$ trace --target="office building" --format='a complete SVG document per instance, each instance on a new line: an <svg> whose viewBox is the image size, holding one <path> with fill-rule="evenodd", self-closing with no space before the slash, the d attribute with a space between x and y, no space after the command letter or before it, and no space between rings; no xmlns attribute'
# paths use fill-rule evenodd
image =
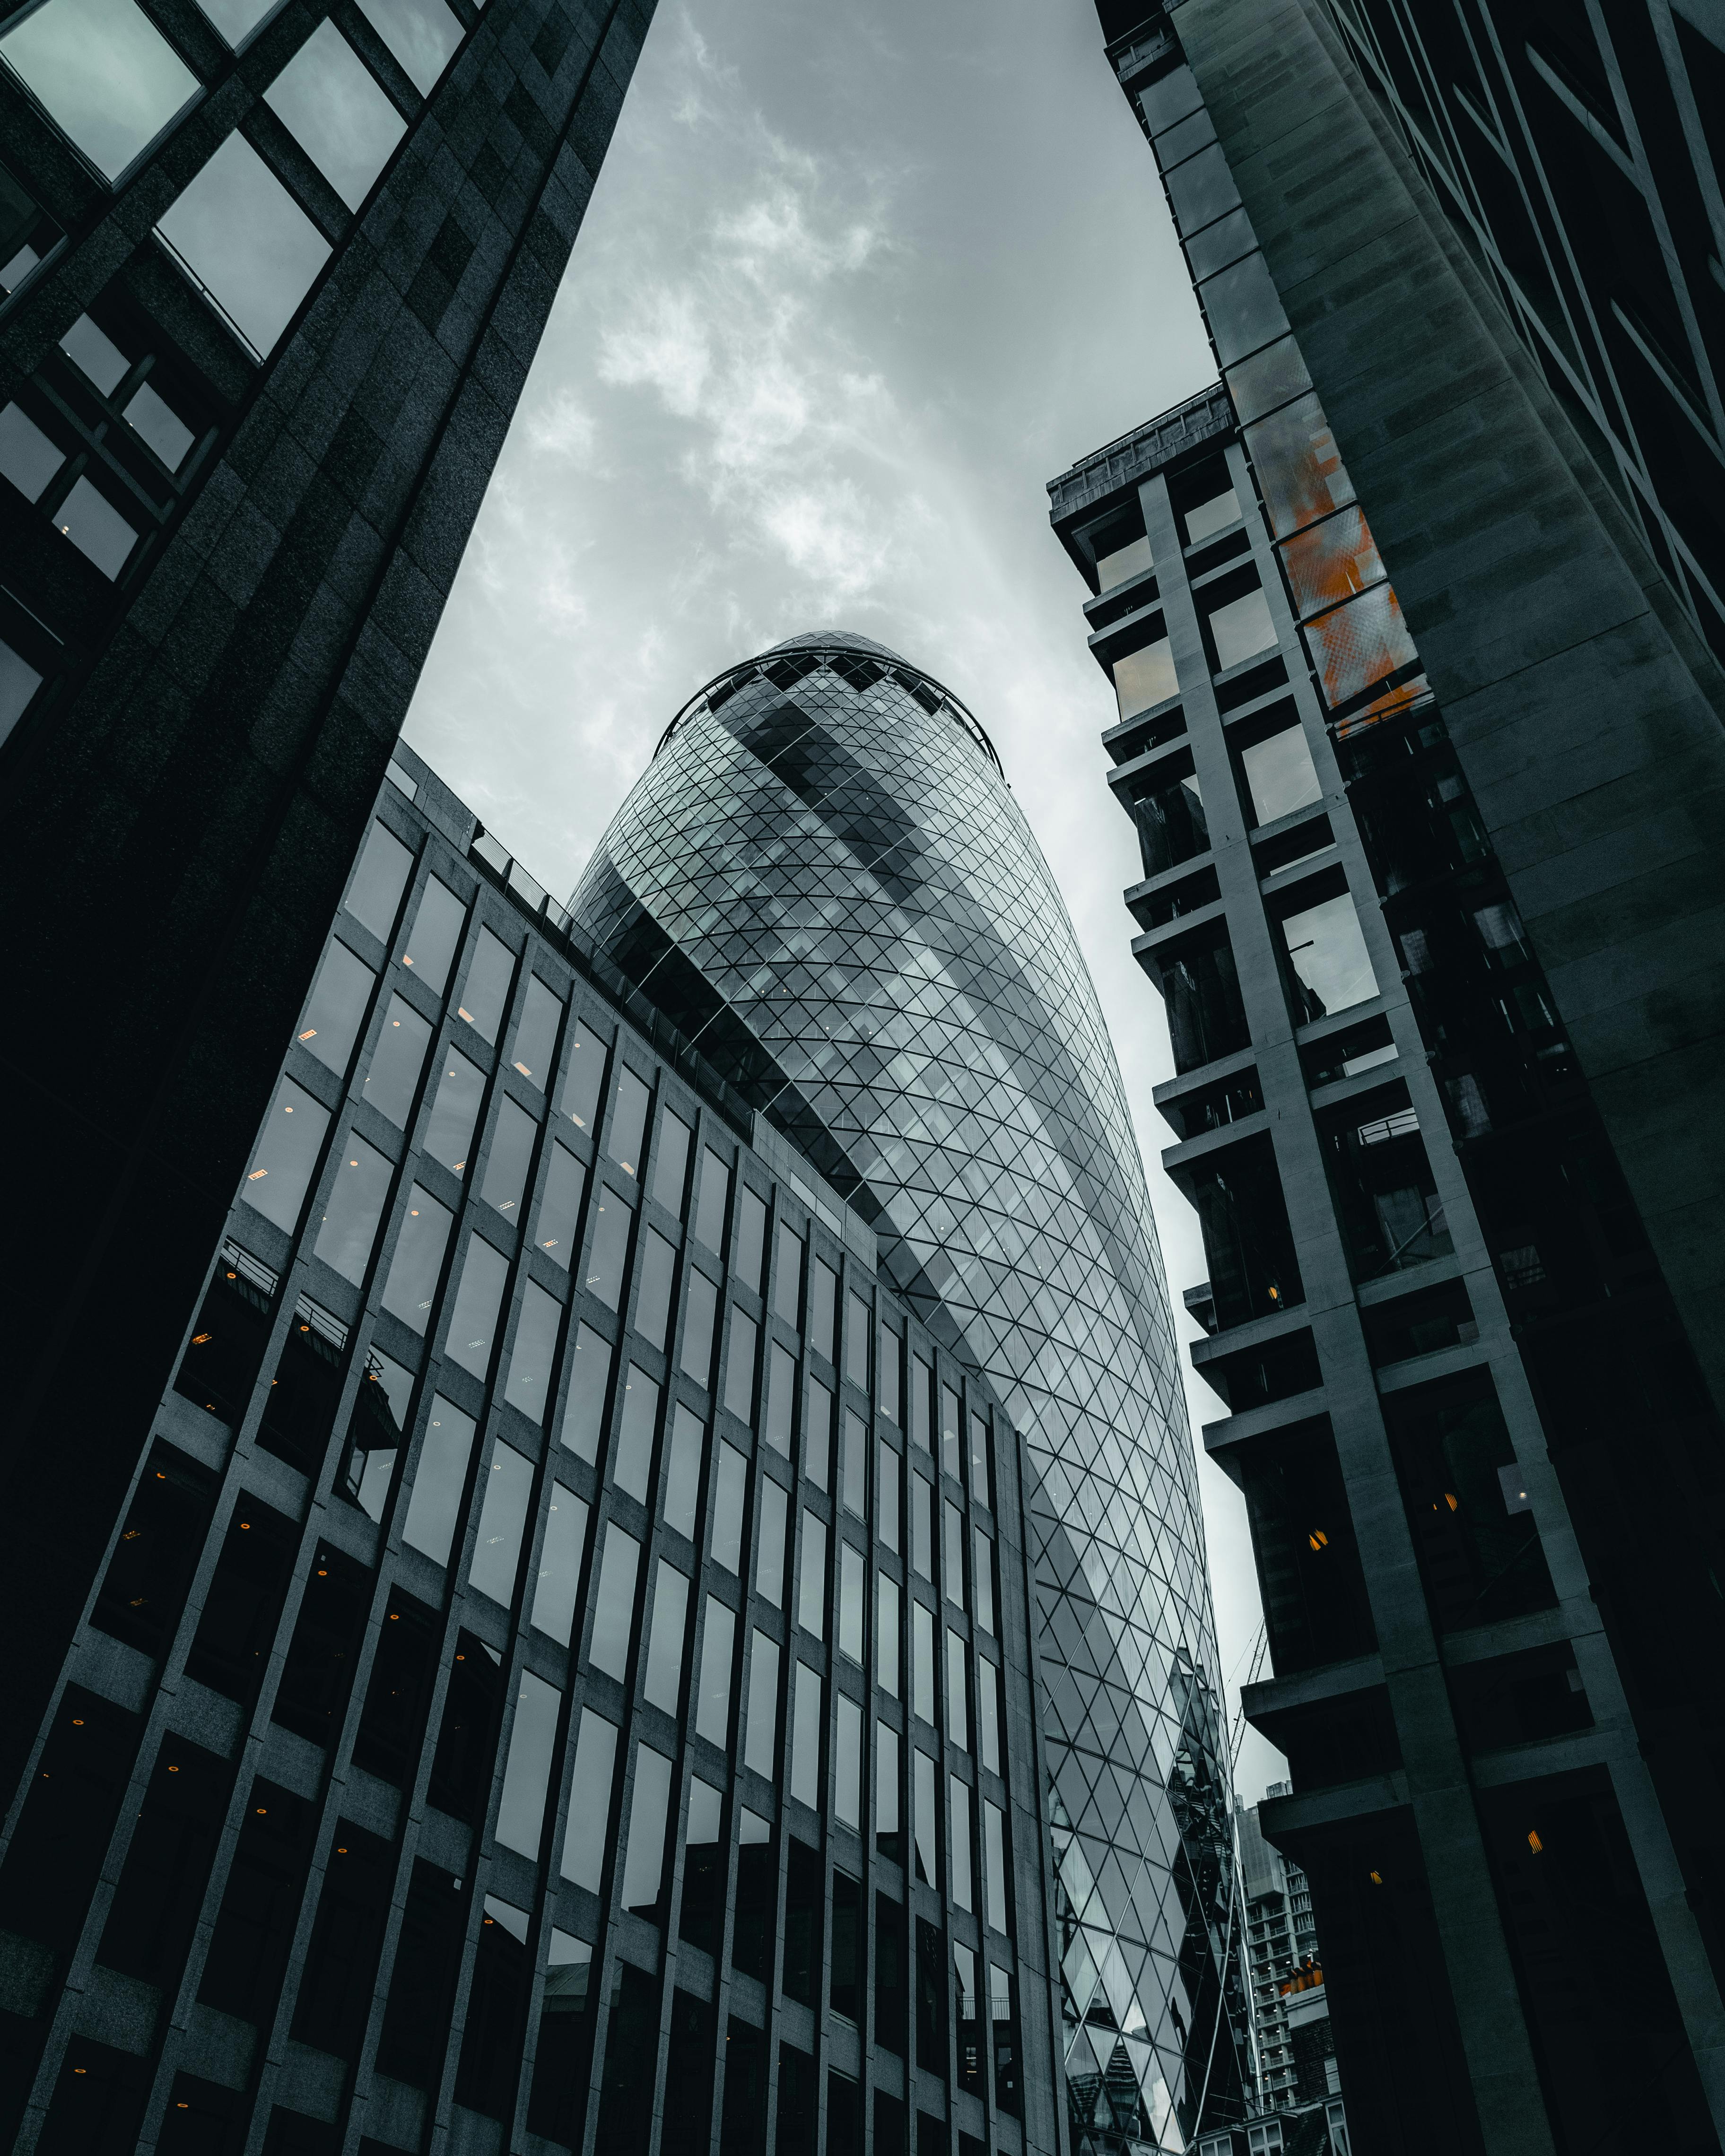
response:
<svg viewBox="0 0 1725 2156"><path fill-rule="evenodd" d="M1719 1401L1717 916L1725 703L1697 573L1664 568L1687 516L1605 451L1536 356L1460 204L1433 184L1352 56L1440 10L1190 0L1173 11L1105 6L1108 54L1161 174L1222 380L1054 481L1054 522L1088 584L1091 649L1119 692L1109 783L1140 834L1144 875L1127 893L1140 961L1166 999L1177 1075L1158 1095L1178 1140L1164 1158L1202 1218L1211 1277L1186 1294L1207 1335L1193 1353L1224 1407L1204 1441L1246 1493L1275 1676L1247 1692L1246 1712L1289 1756L1293 1792L1260 1808L1264 1835L1308 1875L1350 2130L1363 2148L1572 2151L1609 2135L1712 2151L1725 2113L1717 1849L1722 1821ZM1513 74L1575 79L1562 40L1602 37L1594 11L1466 8L1442 34L1514 41ZM1527 110L1544 154L1563 119L1585 134L1577 100ZM1667 176L1681 144L1717 202L1692 130L1673 129L1658 152ZM1628 1987L1578 1979L1603 1951L1636 1972ZM1540 217L1593 214L1561 189Z"/></svg>
<svg viewBox="0 0 1725 2156"><path fill-rule="evenodd" d="M23 1522L0 1594L15 1653L0 1738L0 1779L16 1777L90 1589L239 1178L599 167L650 15L650 0L48 0L9 11L0 30L0 763L9 814L0 904L9 927L14 1018L0 1068L7 1111L21 1130L15 1216L34 1224L11 1286L17 1348L0 1473L8 1517Z"/></svg>
<svg viewBox="0 0 1725 2156"><path fill-rule="evenodd" d="M1296 2041L1291 2025L1291 2000L1301 1999L1297 2024L1302 2031L1328 2018L1326 1999L1322 2016L1314 2012L1321 1985L1308 1981L1322 1967L1308 1882L1299 1866L1265 1840L1258 1822L1258 1806L1239 1807L1236 1812L1259 2101L1268 2107L1337 2091L1332 2047L1315 2058L1323 2039L1303 2035ZM1278 1782L1266 1793L1271 1799L1291 1794L1288 1784Z"/></svg>
<svg viewBox="0 0 1725 2156"><path fill-rule="evenodd" d="M885 1270L876 1233L603 956L405 748L377 802L157 1408L136 1436L131 1481L10 1806L0 1885L0 2138L44 2156L557 2152L1017 2156L1062 2147L1024 1450L988 1381Z"/></svg>
<svg viewBox="0 0 1725 2156"><path fill-rule="evenodd" d="M575 923L772 1125L802 1149L879 1240L882 1269L933 1338L974 1360L1024 1440L1038 1602L1069 2133L1076 2150L1184 2146L1202 2125L1243 2116L1247 2032L1232 1845L1232 1800L1194 1466L1154 1228L1113 1055L1064 908L983 727L934 676L866 638L819 632L725 670L679 711L569 901Z"/></svg>

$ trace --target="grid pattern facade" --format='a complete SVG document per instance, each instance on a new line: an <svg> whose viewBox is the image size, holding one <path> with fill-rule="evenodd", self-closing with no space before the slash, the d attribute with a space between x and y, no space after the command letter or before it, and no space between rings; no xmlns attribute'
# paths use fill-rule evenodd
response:
<svg viewBox="0 0 1725 2156"><path fill-rule="evenodd" d="M616 1014L552 906L405 751L378 805L90 1604L9 1810L0 1868L0 2133L44 2156L503 2149L973 2156L1055 2147L1037 1732L1019 1448L988 1387L877 1277L874 1242L788 1147L711 1081L700 1090Z"/></svg>
<svg viewBox="0 0 1725 2156"><path fill-rule="evenodd" d="M883 1267L932 1327L947 1323L996 1387L1026 1446L1041 1626L1069 2098L1077 2145L1182 2144L1204 2107L1239 2094L1230 1819L1199 1511L1154 1230L1112 1053L1063 907L984 737L940 685L865 639L810 634L727 674L683 711L606 835L570 905L578 924L778 1125L794 1136L881 1236Z"/></svg>
<svg viewBox="0 0 1725 2156"><path fill-rule="evenodd" d="M1366 501L1327 411L1331 386L1384 377L1378 409L1411 409L1408 353L1328 334L1329 312L1371 293L1367 212L1379 186L1360 131L1342 148L1306 122L1308 101L1351 127L1312 8L1254 13L1193 0L1175 17L1102 10L1122 85L1152 146L1238 429L1227 444L1175 451L1099 497L1088 460L1050 485L1055 525L1090 587L1091 649L1119 693L1111 787L1139 833L1145 875L1127 894L1140 964L1166 1000L1178 1075L1157 1096L1178 1139L1163 1159L1199 1213L1211 1277L1186 1295L1209 1336L1193 1353L1225 1408L1204 1439L1246 1495L1275 1677L1246 1689L1246 1712L1290 1757L1293 1789L1260 1807L1261 1829L1307 1876L1352 2132L1395 2150L1584 2148L1602 2128L1717 2147L1717 1974L1705 1943L1697 1847L1717 1819L1718 1785L1687 1768L1666 1643L1649 1660L1632 1605L1687 1606L1715 1524L1707 1491L1717 1428L1548 974L1486 816L1480 736L1439 707L1366 515L1410 486L1461 550L1514 547L1497 526L1471 531L1436 465L1399 476L1378 459ZM1695 1531L1643 1520L1606 1403L1628 1389L1645 1399L1635 1430L1692 1507ZM1578 1999L1568 1979L1599 1933L1601 1865L1611 1866L1607 1922L1641 1972L1633 2009ZM1346 301L1310 275L1318 174L1352 159ZM1491 413L1480 447L1544 485L1549 452ZM1576 522L1566 577L1600 578L1599 526ZM1529 643L1563 633L1554 593L1527 592ZM1296 2052L1323 2034L1294 1999ZM1405 328L1388 294L1368 329Z"/></svg>

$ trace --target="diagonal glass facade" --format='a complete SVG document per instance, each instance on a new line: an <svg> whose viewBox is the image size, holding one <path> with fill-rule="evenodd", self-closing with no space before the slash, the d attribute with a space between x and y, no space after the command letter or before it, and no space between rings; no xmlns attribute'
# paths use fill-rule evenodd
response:
<svg viewBox="0 0 1725 2156"><path fill-rule="evenodd" d="M1199 2124L1238 2115L1240 2018L1226 1771L1199 1506L1166 1291L1146 1189L1111 1045L1061 900L984 733L941 685L867 639L828 633L793 639L713 681L677 716L571 898L577 924L840 1189L880 1235L883 1263L928 1327L982 1365L1026 1440L1039 1594L1068 2085L1077 2147L1180 2146Z"/></svg>

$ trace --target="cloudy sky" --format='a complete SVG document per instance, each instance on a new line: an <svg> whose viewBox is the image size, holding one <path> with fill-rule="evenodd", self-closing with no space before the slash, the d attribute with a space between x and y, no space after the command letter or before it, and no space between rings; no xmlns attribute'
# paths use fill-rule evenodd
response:
<svg viewBox="0 0 1725 2156"><path fill-rule="evenodd" d="M1047 526L1046 480L1214 377L1147 148L1109 74L1091 0L662 0L608 160L408 722L408 737L541 881L563 896L678 705L722 666L803 629L841 625L886 642L948 683L988 727L1070 906L1120 1053L1175 1295L1205 1274L1194 1216L1155 1165L1171 1135L1149 1097L1172 1068L1159 999L1132 963L1121 891L1138 873L1131 829L1109 800L1098 735L1113 716L1111 691L1085 649L1081 583ZM1230 1483L1202 1466L1224 1667L1236 1681L1250 1661L1260 1614L1242 1505ZM1249 1799L1281 1768L1276 1753L1248 1732L1239 1778ZM1194 1421L1222 1409L1192 1379Z"/></svg>

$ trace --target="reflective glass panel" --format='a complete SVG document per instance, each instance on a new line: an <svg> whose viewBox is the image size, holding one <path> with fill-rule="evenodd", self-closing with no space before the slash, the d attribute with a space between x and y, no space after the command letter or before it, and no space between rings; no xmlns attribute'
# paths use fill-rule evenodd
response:
<svg viewBox="0 0 1725 2156"><path fill-rule="evenodd" d="M783 1219L777 1225L773 1296L773 1312L789 1326L798 1328L801 1322L801 1290L803 1244L801 1237Z"/></svg>
<svg viewBox="0 0 1725 2156"><path fill-rule="evenodd" d="M991 1928L1004 1933L1009 1930L1004 1822L1001 1809L985 1799L983 1804L983 1849L987 1920Z"/></svg>
<svg viewBox="0 0 1725 2156"><path fill-rule="evenodd" d="M128 424L170 472L178 472L195 440L194 434L150 384L144 382L132 393L123 410Z"/></svg>
<svg viewBox="0 0 1725 2156"><path fill-rule="evenodd" d="M260 357L270 353L330 256L331 246L243 135L230 133L160 219L157 228L172 251Z"/></svg>
<svg viewBox="0 0 1725 2156"><path fill-rule="evenodd" d="M500 1799L495 1835L497 1841L530 1857L537 1858L562 1693L525 1669L518 1678L516 1704Z"/></svg>
<svg viewBox="0 0 1725 2156"><path fill-rule="evenodd" d="M856 1702L840 1693L836 1700L834 1761L832 1804L835 1819L855 1830L861 1824L861 1708Z"/></svg>
<svg viewBox="0 0 1725 2156"><path fill-rule="evenodd" d="M999 1676L994 1665L985 1658L978 1658L978 1717L980 1753L983 1764L988 1770L999 1775L1002 1771L999 1703Z"/></svg>
<svg viewBox="0 0 1725 2156"><path fill-rule="evenodd" d="M901 1466L897 1452L884 1438L876 1441L876 1532L884 1546L896 1553L901 1548L900 1507Z"/></svg>
<svg viewBox="0 0 1725 2156"><path fill-rule="evenodd" d="M295 1039L337 1076L344 1075L363 1024L377 976L340 941L332 941L324 952Z"/></svg>
<svg viewBox="0 0 1725 2156"><path fill-rule="evenodd" d="M957 1478L960 1476L962 1462L960 1433L961 1408L957 1393L944 1385L941 1389L942 1466L943 1473Z"/></svg>
<svg viewBox="0 0 1725 2156"><path fill-rule="evenodd" d="M423 1336L427 1331L454 1218L450 1211L415 1183L410 1189L383 1295L382 1306Z"/></svg>
<svg viewBox="0 0 1725 2156"><path fill-rule="evenodd" d="M362 1097L398 1128L405 1130L410 1122L432 1035L431 1025L400 996L392 995L379 1036L372 1050L362 1090Z"/></svg>
<svg viewBox="0 0 1725 2156"><path fill-rule="evenodd" d="M799 1565L798 1622L816 1639L825 1637L827 1526L816 1514L803 1511Z"/></svg>
<svg viewBox="0 0 1725 2156"><path fill-rule="evenodd" d="M993 1542L980 1528L973 1529L973 1573L974 1615L977 1626L991 1635L994 1633Z"/></svg>
<svg viewBox="0 0 1725 2156"><path fill-rule="evenodd" d="M869 1381L870 1337L871 1315L868 1303L853 1292L846 1297L845 1376L850 1382L866 1391Z"/></svg>
<svg viewBox="0 0 1725 2156"><path fill-rule="evenodd" d="M932 1724L936 1719L935 1685L935 1625L932 1613L920 1603L912 1601L912 1708L916 1717Z"/></svg>
<svg viewBox="0 0 1725 2156"><path fill-rule="evenodd" d="M788 1519L788 1498L783 1486L765 1474L760 1478L756 1574L756 1590L776 1608L783 1606L785 1548Z"/></svg>
<svg viewBox="0 0 1725 2156"><path fill-rule="evenodd" d="M732 1306L724 1389L724 1405L730 1413L746 1422L752 1423L754 1409L755 1368L758 1329L752 1320Z"/></svg>
<svg viewBox="0 0 1725 2156"><path fill-rule="evenodd" d="M528 979L511 1053L512 1067L542 1091L545 1090L556 1050L557 1038L564 1010L563 1002L546 983L534 975Z"/></svg>
<svg viewBox="0 0 1725 2156"><path fill-rule="evenodd" d="M8 403L0 413L0 471L30 502L38 501L65 461L64 452L15 403Z"/></svg>
<svg viewBox="0 0 1725 2156"><path fill-rule="evenodd" d="M896 1698L900 1695L900 1591L896 1582L883 1572L876 1575L876 1650L875 1681L880 1688Z"/></svg>
<svg viewBox="0 0 1725 2156"><path fill-rule="evenodd" d="M901 1336L892 1327L884 1323L879 1327L876 1404L880 1411L896 1424L901 1425L904 1419L901 1398L903 1345Z"/></svg>
<svg viewBox="0 0 1725 2156"><path fill-rule="evenodd" d="M334 23L326 18L264 94L264 99L350 209L357 211L405 131L406 122Z"/></svg>
<svg viewBox="0 0 1725 2156"><path fill-rule="evenodd" d="M373 821L370 827L342 906L371 932L386 943L390 940L400 899L413 866L413 855L382 824Z"/></svg>
<svg viewBox="0 0 1725 2156"><path fill-rule="evenodd" d="M868 1453L868 1428L860 1417L847 1409L844 1414L841 1471L841 1495L844 1509L859 1517L865 1517Z"/></svg>
<svg viewBox="0 0 1725 2156"><path fill-rule="evenodd" d="M935 1761L919 1750L913 1750L913 1826L916 1877L932 1887L937 1886L940 1878L938 1855L939 1826L937 1803L937 1772Z"/></svg>
<svg viewBox="0 0 1725 2156"><path fill-rule="evenodd" d="M198 91L198 80L144 13L128 0L48 0L48 4L22 18L0 37L0 54L83 153L110 182L115 181Z"/></svg>
<svg viewBox="0 0 1725 2156"><path fill-rule="evenodd" d="M665 1348L672 1296L675 1253L670 1243L654 1229L644 1231L639 1248L637 1268L638 1280L634 1319L635 1329L655 1348Z"/></svg>
<svg viewBox="0 0 1725 2156"><path fill-rule="evenodd" d="M933 1578L933 1537L934 1495L932 1486L920 1476L913 1475L910 1480L912 1565L916 1573L932 1582Z"/></svg>
<svg viewBox="0 0 1725 2156"><path fill-rule="evenodd" d="M538 1425L542 1425L550 1403L551 1384L564 1306L531 1279L526 1285L509 1361L504 1399Z"/></svg>
<svg viewBox="0 0 1725 2156"><path fill-rule="evenodd" d="M1254 254L1218 274L1198 288L1221 366L1226 367L1287 332L1289 324L1262 254Z"/></svg>
<svg viewBox="0 0 1725 2156"><path fill-rule="evenodd" d="M950 1863L949 1892L956 1907L968 1912L974 1908L971 1853L971 1793L967 1784L955 1776L949 1776Z"/></svg>
<svg viewBox="0 0 1725 2156"><path fill-rule="evenodd" d="M534 1241L557 1265L567 1268L573 1251L587 1173L581 1162L565 1146L552 1144L534 1233Z"/></svg>
<svg viewBox="0 0 1725 2156"><path fill-rule="evenodd" d="M1216 609L1208 616L1218 670L1225 670L1263 652L1275 649L1277 639L1266 595L1260 588L1250 590Z"/></svg>
<svg viewBox="0 0 1725 2156"><path fill-rule="evenodd" d="M608 1844L618 1734L617 1726L585 1707L580 1717L564 1841L560 1862L562 1876L595 1893L600 1890Z"/></svg>
<svg viewBox="0 0 1725 2156"><path fill-rule="evenodd" d="M87 477L79 478L53 515L56 526L110 579L118 578L136 541L137 532Z"/></svg>
<svg viewBox="0 0 1725 2156"><path fill-rule="evenodd" d="M360 0L361 9L422 95L429 96L462 39L459 21L441 0Z"/></svg>
<svg viewBox="0 0 1725 2156"><path fill-rule="evenodd" d="M680 1702L683 1645L687 1618L690 1580L685 1574L661 1559L656 1568L653 1605L643 1691L647 1701L675 1715Z"/></svg>
<svg viewBox="0 0 1725 2156"><path fill-rule="evenodd" d="M633 1629L634 1597L640 1557L640 1543L613 1520L607 1523L598 1579L593 1599L593 1618L588 1660L596 1668L621 1681L624 1678Z"/></svg>
<svg viewBox="0 0 1725 2156"><path fill-rule="evenodd" d="M651 1189L655 1201L680 1216L683 1209L692 1134L689 1126L680 1117L668 1111L661 1116L657 1137Z"/></svg>
<svg viewBox="0 0 1725 2156"><path fill-rule="evenodd" d="M760 1293L765 1250L766 1205L759 1195L745 1184L739 1187L731 1269L752 1291Z"/></svg>
<svg viewBox="0 0 1725 2156"><path fill-rule="evenodd" d="M804 1429L803 1471L810 1481L823 1491L829 1488L829 1468L834 1404L833 1394L817 1379L810 1378Z"/></svg>
<svg viewBox="0 0 1725 2156"><path fill-rule="evenodd" d="M729 1732L729 1708L736 1623L735 1614L726 1605L711 1596L706 1598L696 1724L696 1733L722 1749L727 1746Z"/></svg>
<svg viewBox="0 0 1725 2156"><path fill-rule="evenodd" d="M434 1159L458 1176L465 1175L485 1086L485 1073L458 1050L447 1046L439 1063L437 1086L424 1139L424 1150Z"/></svg>
<svg viewBox="0 0 1725 2156"><path fill-rule="evenodd" d="M742 1453L722 1440L719 1446L718 1468L713 1502L711 1555L714 1561L732 1573L741 1574L742 1528L747 1487L747 1463Z"/></svg>
<svg viewBox="0 0 1725 2156"><path fill-rule="evenodd" d="M896 1861L902 1861L900 1743L899 1733L890 1724L875 1721L875 1825L877 1850Z"/></svg>
<svg viewBox="0 0 1725 2156"><path fill-rule="evenodd" d="M486 1376L498 1332L498 1320L508 1273L508 1260L482 1236L474 1235L466 1248L450 1317L445 1353L453 1360L482 1380Z"/></svg>
<svg viewBox="0 0 1725 2156"><path fill-rule="evenodd" d="M962 1750L970 1749L968 1694L966 1661L966 1643L957 1633L947 1630L947 1733L949 1742Z"/></svg>
<svg viewBox="0 0 1725 2156"><path fill-rule="evenodd" d="M326 1202L315 1245L315 1255L356 1286L363 1282L388 1195L393 1169L388 1158L350 1132Z"/></svg>
<svg viewBox="0 0 1725 2156"><path fill-rule="evenodd" d="M607 1051L605 1041L579 1018L571 1029L557 1102L557 1113L567 1116L583 1130L590 1130L597 1117L603 1087Z"/></svg>
<svg viewBox="0 0 1725 2156"><path fill-rule="evenodd" d="M624 1908L650 1916L660 1897L673 1762L644 1743L637 1748L621 1899Z"/></svg>
<svg viewBox="0 0 1725 2156"><path fill-rule="evenodd" d="M1179 685L1168 639L1165 637L1115 659L1111 670L1116 689L1119 716L1122 721L1178 695Z"/></svg>
<svg viewBox="0 0 1725 2156"><path fill-rule="evenodd" d="M639 1176L651 1099L648 1087L636 1074L620 1064L616 1073L612 1109L606 1141L606 1152L629 1176Z"/></svg>
<svg viewBox="0 0 1725 2156"><path fill-rule="evenodd" d="M837 1287L837 1274L822 1260L817 1258L809 1271L808 1331L809 1347L829 1363L834 1362Z"/></svg>
<svg viewBox="0 0 1725 2156"><path fill-rule="evenodd" d="M1283 538L1354 501L1354 491L1317 394L1307 393L1245 431L1245 436L1273 534Z"/></svg>
<svg viewBox="0 0 1725 2156"><path fill-rule="evenodd" d="M722 1252L724 1223L729 1194L730 1170L725 1161L708 1148L702 1152L694 1228L697 1239L716 1254Z"/></svg>
<svg viewBox="0 0 1725 2156"><path fill-rule="evenodd" d="M865 1595L865 1561L861 1553L847 1543L839 1543L839 1596L838 1645L840 1651L860 1666L864 1655Z"/></svg>
<svg viewBox="0 0 1725 2156"><path fill-rule="evenodd" d="M790 1353L780 1342L773 1342L770 1348L768 1389L762 1435L767 1444L787 1460L791 1455L797 1368Z"/></svg>
<svg viewBox="0 0 1725 2156"><path fill-rule="evenodd" d="M790 1790L793 1799L812 1808L818 1807L820 1758L824 1727L822 1679L819 1672L799 1661L795 1664Z"/></svg>
<svg viewBox="0 0 1725 2156"><path fill-rule="evenodd" d="M1266 825L1321 798L1322 788L1303 732L1297 721L1240 751L1240 764L1248 789L1253 822L1257 826Z"/></svg>
<svg viewBox="0 0 1725 2156"><path fill-rule="evenodd" d="M663 1512L666 1525L692 1542L695 1538L701 1481L705 1433L699 1418L684 1404L675 1406L665 1475Z"/></svg>
<svg viewBox="0 0 1725 2156"><path fill-rule="evenodd" d="M475 1543L469 1572L469 1584L506 1608L512 1604L523 1536L532 1495L533 1466L529 1459L497 1439L480 1489L480 1512Z"/></svg>
<svg viewBox="0 0 1725 2156"><path fill-rule="evenodd" d="M704 1389L710 1384L717 1313L717 1289L712 1281L692 1265L685 1265L684 1278L684 1327L680 1356L681 1369Z"/></svg>
<svg viewBox="0 0 1725 2156"><path fill-rule="evenodd" d="M561 1645L569 1645L584 1553L588 1508L584 1500L561 1483L553 1483L532 1598L530 1622Z"/></svg>
<svg viewBox="0 0 1725 2156"><path fill-rule="evenodd" d="M930 1364L914 1356L911 1359L909 1412L909 1432L913 1444L927 1453L931 1448L931 1412L932 1373Z"/></svg>
<svg viewBox="0 0 1725 2156"><path fill-rule="evenodd" d="M964 1600L963 1558L963 1518L960 1509L948 1502L943 1505L944 1550L944 1581L946 1599L963 1606Z"/></svg>
<svg viewBox="0 0 1725 2156"><path fill-rule="evenodd" d="M1344 892L1283 920L1280 926L1291 965L1301 989L1299 1023L1306 1024L1378 995L1378 986L1352 898Z"/></svg>
<svg viewBox="0 0 1725 2156"><path fill-rule="evenodd" d="M969 1486L972 1496L979 1503L992 1509L992 1485L988 1426L985 1418L973 1414L969 1418L970 1449L969 1453Z"/></svg>
<svg viewBox="0 0 1725 2156"><path fill-rule="evenodd" d="M403 1445L413 1387L413 1373L373 1347L367 1353L351 1425L352 1447L342 1486L347 1493L372 1521L382 1521Z"/></svg>
<svg viewBox="0 0 1725 2156"><path fill-rule="evenodd" d="M305 1090L285 1077L280 1081L263 1127L241 1193L246 1203L290 1235L295 1230L331 1122L327 1111Z"/></svg>
<svg viewBox="0 0 1725 2156"><path fill-rule="evenodd" d="M597 1459L611 1368L613 1350L610 1343L599 1333L583 1322L578 1326L569 1363L570 1373L560 1433L560 1443L590 1464Z"/></svg>
<svg viewBox="0 0 1725 2156"><path fill-rule="evenodd" d="M748 1706L743 1755L743 1765L769 1779L774 1775L778 1727L778 1642L756 1630L752 1633Z"/></svg>
<svg viewBox="0 0 1725 2156"><path fill-rule="evenodd" d="M495 1044L507 1003L515 969L515 957L503 943L487 929L481 929L475 947L457 1014L488 1043Z"/></svg>
<svg viewBox="0 0 1725 2156"><path fill-rule="evenodd" d="M655 1381L631 1363L626 1373L624 1399L612 1468L612 1479L618 1487L643 1503L650 1485L655 1432L660 1389Z"/></svg>
<svg viewBox="0 0 1725 2156"><path fill-rule="evenodd" d="M631 1216L623 1198L600 1183L593 1208L584 1286L596 1298L614 1311L621 1307Z"/></svg>
<svg viewBox="0 0 1725 2156"><path fill-rule="evenodd" d="M440 1565L448 1563L477 1430L474 1419L439 1395L434 1398L428 1425L415 1471L408 1512L403 1530L403 1540Z"/></svg>

